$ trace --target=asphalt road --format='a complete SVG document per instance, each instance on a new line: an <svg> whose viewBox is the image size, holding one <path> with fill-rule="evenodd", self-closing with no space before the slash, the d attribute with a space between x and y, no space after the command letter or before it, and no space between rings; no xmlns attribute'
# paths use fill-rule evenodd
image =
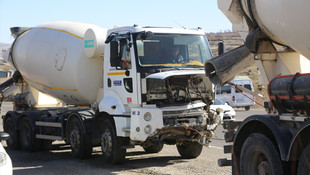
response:
<svg viewBox="0 0 310 175"><path fill-rule="evenodd" d="M64 175L79 175L90 174L95 175L104 174L121 174L132 175L136 174L140 175L144 174L159 175L173 174L180 175L189 174L220 175L224 175L231 174L231 167L218 167L217 162L218 158L229 158L230 154L224 154L222 148L225 143L223 136L223 129L221 125L217 129L212 139L209 147L204 147L200 156L195 159L182 159L178 153L175 145L165 145L162 151L156 154L146 154L140 146L127 150L126 159L124 163L120 165L114 165L112 166L104 162L100 152L100 147L94 148L92 158L83 160L73 158L69 145L64 145L63 142L54 142L52 150L44 152L32 152L32 153L7 149L6 149L12 160L13 164L13 175L55 175L59 174ZM251 109L250 111L246 111L243 109L235 109L237 113L237 120L243 120L249 115L265 113L263 109ZM1 114L3 115L6 110L10 109L10 104L4 103L2 107ZM0 131L3 131L2 126L2 120L0 120Z"/></svg>

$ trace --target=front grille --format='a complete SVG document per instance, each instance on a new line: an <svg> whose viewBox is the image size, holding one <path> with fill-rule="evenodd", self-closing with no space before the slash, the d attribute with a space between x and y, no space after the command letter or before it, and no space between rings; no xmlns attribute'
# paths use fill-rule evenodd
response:
<svg viewBox="0 0 310 175"><path fill-rule="evenodd" d="M192 109L173 111L164 111L163 114L163 122L164 126L180 126L184 124L182 123L185 123L190 126L197 125L201 125L206 123L204 117L205 111L201 108L194 108L196 109Z"/></svg>

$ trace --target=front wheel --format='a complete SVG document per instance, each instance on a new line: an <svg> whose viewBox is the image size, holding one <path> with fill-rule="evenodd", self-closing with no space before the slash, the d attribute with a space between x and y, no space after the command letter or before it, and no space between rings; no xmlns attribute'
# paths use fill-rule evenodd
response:
<svg viewBox="0 0 310 175"><path fill-rule="evenodd" d="M240 162L240 168L241 174L247 175L248 174L260 174L277 175L281 175L283 174L283 170L282 165L279 154L277 150L271 140L264 135L259 133L253 133L245 141L241 151Z"/></svg>
<svg viewBox="0 0 310 175"><path fill-rule="evenodd" d="M309 146L306 146L301 155L299 161L297 171L297 175L309 175L310 173L310 144L307 145Z"/></svg>
<svg viewBox="0 0 310 175"><path fill-rule="evenodd" d="M105 161L112 164L116 164L121 163L124 161L126 152L126 149L122 148L122 139L119 137L117 137L115 128L113 123L111 119L105 119L101 122L100 127L100 137L102 153Z"/></svg>
<svg viewBox="0 0 310 175"><path fill-rule="evenodd" d="M185 142L180 145L177 144L177 149L182 158L189 159L197 158L201 153L202 151L203 145L202 145L197 142Z"/></svg>

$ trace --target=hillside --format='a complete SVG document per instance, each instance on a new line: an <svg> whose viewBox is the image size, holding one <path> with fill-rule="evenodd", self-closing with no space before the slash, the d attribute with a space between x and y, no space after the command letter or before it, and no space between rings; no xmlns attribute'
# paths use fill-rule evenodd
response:
<svg viewBox="0 0 310 175"><path fill-rule="evenodd" d="M208 33L206 34L210 44L213 55L213 57L215 57L219 54L217 52L218 47L218 43L224 41L226 47L226 51L228 51L240 46L244 44L244 42L241 38L239 34L235 32L227 32L225 33Z"/></svg>
<svg viewBox="0 0 310 175"><path fill-rule="evenodd" d="M10 44L4 43L0 43L0 49L3 49L11 47L10 46Z"/></svg>
<svg viewBox="0 0 310 175"><path fill-rule="evenodd" d="M10 68L5 62L2 57L2 50L5 50L9 48L10 46L10 44L2 43L0 43L0 70L10 70Z"/></svg>

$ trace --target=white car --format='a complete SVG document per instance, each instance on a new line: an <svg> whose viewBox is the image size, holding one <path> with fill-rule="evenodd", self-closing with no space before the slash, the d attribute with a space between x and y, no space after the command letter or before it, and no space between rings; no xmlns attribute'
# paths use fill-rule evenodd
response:
<svg viewBox="0 0 310 175"><path fill-rule="evenodd" d="M9 136L10 135L4 132L0 132L0 174L7 175L12 175L13 173L12 163L10 158L6 151L5 150L2 144L2 141L8 139Z"/></svg>
<svg viewBox="0 0 310 175"><path fill-rule="evenodd" d="M236 113L234 109L226 103L224 103L218 99L215 99L215 100L214 104L210 106L210 109L215 110L219 108L222 109L224 114L222 119L220 119L224 122L225 121L234 121L235 119Z"/></svg>

